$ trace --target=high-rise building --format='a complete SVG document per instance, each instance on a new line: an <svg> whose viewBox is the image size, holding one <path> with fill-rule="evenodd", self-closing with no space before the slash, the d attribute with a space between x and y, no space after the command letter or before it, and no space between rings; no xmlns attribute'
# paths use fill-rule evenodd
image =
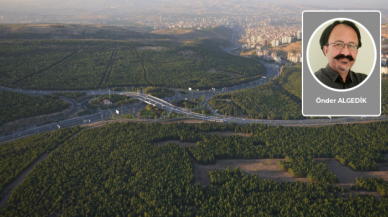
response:
<svg viewBox="0 0 388 217"><path fill-rule="evenodd" d="M268 42L265 38L263 41L262 39L262 46L268 46Z"/></svg>
<svg viewBox="0 0 388 217"><path fill-rule="evenodd" d="M257 41L258 43L261 42L262 38L262 35L258 35L257 37Z"/></svg>
<svg viewBox="0 0 388 217"><path fill-rule="evenodd" d="M272 47L280 46L280 40L276 39L274 40L272 40L271 43Z"/></svg>
<svg viewBox="0 0 388 217"><path fill-rule="evenodd" d="M272 40L271 42L271 46L273 47L277 46L275 44L275 40Z"/></svg>
<svg viewBox="0 0 388 217"><path fill-rule="evenodd" d="M287 42L287 38L288 37L284 36L282 38L282 44L288 43Z"/></svg>
<svg viewBox="0 0 388 217"><path fill-rule="evenodd" d="M254 43L256 42L256 37L255 36L251 36L251 42Z"/></svg>
<svg viewBox="0 0 388 217"><path fill-rule="evenodd" d="M297 39L300 40L302 39L302 33L303 32L299 31L297 33Z"/></svg>
<svg viewBox="0 0 388 217"><path fill-rule="evenodd" d="M288 52L287 58L289 61L297 63L302 62L302 54L299 52L295 54L290 52Z"/></svg>
<svg viewBox="0 0 388 217"><path fill-rule="evenodd" d="M292 41L292 37L290 36L286 36L282 37L282 44L287 43L291 43Z"/></svg>
<svg viewBox="0 0 388 217"><path fill-rule="evenodd" d="M381 73L384 74L388 74L388 67L381 67Z"/></svg>

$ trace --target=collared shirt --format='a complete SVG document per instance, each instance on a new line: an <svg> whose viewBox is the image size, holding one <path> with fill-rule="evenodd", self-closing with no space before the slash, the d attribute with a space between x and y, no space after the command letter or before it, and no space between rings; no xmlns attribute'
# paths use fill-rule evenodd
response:
<svg viewBox="0 0 388 217"><path fill-rule="evenodd" d="M315 75L321 82L329 87L337 89L346 89L351 88L358 85L359 84L367 77L367 75L360 73L356 73L350 70L350 71L347 76L346 81L347 82L344 82L341 76L336 72L327 64L326 68L322 68L313 74L315 74Z"/></svg>

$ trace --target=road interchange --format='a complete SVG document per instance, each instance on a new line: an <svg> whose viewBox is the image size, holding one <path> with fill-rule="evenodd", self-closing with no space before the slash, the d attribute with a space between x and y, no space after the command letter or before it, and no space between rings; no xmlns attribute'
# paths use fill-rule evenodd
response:
<svg viewBox="0 0 388 217"><path fill-rule="evenodd" d="M84 105L85 101L80 104L71 99L64 97L59 97L74 104L72 110L66 114L59 117L55 118L55 122L41 126L31 126L18 130L12 132L8 135L0 136L0 142L2 142L18 138L58 129L65 127L69 127L103 121L112 118L113 114L120 116L133 113L135 117L138 112L145 108L146 104L150 104L163 109L170 113L174 112L188 117L205 121L214 122L230 123L245 124L258 123L270 125L303 126L316 126L334 124L345 124L349 123L387 120L386 116L364 118L366 117L357 117L314 119L292 120L263 120L221 116L213 111L213 109L207 104L207 100L218 94L254 87L268 82L270 78L278 76L279 72L279 65L262 62L265 66L267 70L267 74L258 80L232 87L228 87L221 90L197 91L192 91L184 95L180 94L177 90L174 96L162 99L142 93L132 92L128 92L112 91L108 89L90 90L84 91L87 95L94 96L104 94L114 94L127 95L139 99L141 103L125 106L120 108L104 110L100 110L96 113L64 120L59 120L65 118L73 112L80 106L85 109L87 109ZM210 109L215 116L208 116L189 111L191 110L173 106L171 103L175 100L188 99L186 98L200 99L203 95L205 98L205 106ZM78 92L76 91L65 91L27 90L4 87L0 87L0 91L5 90L36 95L51 94L55 92ZM224 49L225 52L236 55L230 51L236 49L240 46L236 42L236 38L237 34L234 28L231 41L233 45Z"/></svg>

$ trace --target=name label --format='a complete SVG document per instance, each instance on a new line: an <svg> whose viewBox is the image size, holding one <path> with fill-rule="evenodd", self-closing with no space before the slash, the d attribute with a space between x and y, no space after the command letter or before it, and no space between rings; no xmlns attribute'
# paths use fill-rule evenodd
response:
<svg viewBox="0 0 388 217"><path fill-rule="evenodd" d="M358 98L344 98L332 99L330 98L322 99L319 97L316 98L316 103L334 103L332 104L337 103L349 104L356 103L360 104L363 103L367 103L367 98L360 97Z"/></svg>

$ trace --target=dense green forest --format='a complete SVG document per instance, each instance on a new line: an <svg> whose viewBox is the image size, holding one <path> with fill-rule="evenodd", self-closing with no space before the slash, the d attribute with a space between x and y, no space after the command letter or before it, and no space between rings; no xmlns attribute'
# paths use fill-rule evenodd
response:
<svg viewBox="0 0 388 217"><path fill-rule="evenodd" d="M240 130L238 124L235 129L232 124L224 126L231 126L231 131L250 133L255 136L248 138L242 138L236 137L236 140L242 140L236 146L236 142L230 142L230 137L212 136L208 139L200 141L196 146L189 147L189 149L200 163L214 163L216 159L243 158L284 158L287 156L294 158L297 156L304 157L310 156L316 158L337 158L343 165L347 165L353 169L361 171L378 170L377 162L382 162L386 161L385 157L381 154L388 153L388 136L385 131L388 126L388 122L377 122L365 125L356 124L348 125L335 125L324 127L281 127L283 126L272 127L254 124L248 128ZM199 125L202 128L207 125Z"/></svg>
<svg viewBox="0 0 388 217"><path fill-rule="evenodd" d="M358 190L364 189L370 191L376 191L382 196L388 196L388 182L385 181L381 178L356 178L356 185L358 186L353 186L352 190L353 189Z"/></svg>
<svg viewBox="0 0 388 217"><path fill-rule="evenodd" d="M223 26L202 28L201 30L182 28L171 29L167 30L155 31L152 27L140 26L136 24L133 26L128 26L128 23L115 20L116 21L109 21L104 25L69 24L35 24L0 24L0 39L5 40L37 40L57 38L76 39L118 40L129 40L138 39L150 41L158 41L162 43L168 44L187 43L188 40L193 40L189 42L209 48L210 47L218 49L222 46L224 47L231 46L230 39L234 30ZM203 41L209 41L212 43L207 43ZM181 35L177 37L176 35Z"/></svg>
<svg viewBox="0 0 388 217"><path fill-rule="evenodd" d="M15 86L14 84L23 79L38 74L52 65L64 59L68 56L74 54L80 46L86 43L83 41L75 41L65 40L61 41L47 40L42 41L36 40L31 40L29 41L4 41L0 42L0 85L5 86Z"/></svg>
<svg viewBox="0 0 388 217"><path fill-rule="evenodd" d="M75 133L79 131L81 127L75 127L71 128L67 128L56 131L39 134L24 139L16 140L16 141L0 145L0 165L1 170L0 175L0 191L2 191L6 185L13 181L18 175L42 155L52 150L58 146L58 145L66 140Z"/></svg>
<svg viewBox="0 0 388 217"><path fill-rule="evenodd" d="M180 87L185 89L189 87L203 89L207 89L211 87L219 88L221 87L244 83L261 78L266 72L266 68L255 60L230 55L224 52L208 50L194 47L177 47L170 49L156 52L147 50L142 51L138 51L139 55L143 58L147 81L158 86ZM209 72L210 69L214 69L214 72ZM169 72L167 73L160 73L162 72Z"/></svg>
<svg viewBox="0 0 388 217"><path fill-rule="evenodd" d="M388 115L388 79L384 79L382 80L381 89L381 93L382 91L381 98L381 105L382 111L381 115Z"/></svg>
<svg viewBox="0 0 388 217"><path fill-rule="evenodd" d="M299 98L301 89L301 82L300 80L301 68L300 64L290 68L285 68L281 76L263 85L255 87L223 94L217 95L208 101L209 105L214 109L218 109L218 113L235 116L238 114L238 109L241 109L243 113L247 114L249 118L264 119L299 119L303 118L301 111L301 99ZM225 101L227 98L231 102Z"/></svg>
<svg viewBox="0 0 388 217"><path fill-rule="evenodd" d="M112 54L112 48L116 44L108 41L90 42L85 42L85 45L69 58L59 63L53 67L33 76L20 81L14 85L16 85L27 89L87 89L98 88L102 78L107 70L108 63Z"/></svg>
<svg viewBox="0 0 388 217"><path fill-rule="evenodd" d="M171 38L171 36L161 35L149 33L144 32L145 29L141 29L144 31L136 31L136 28L127 27L109 26L83 25L75 24L60 24L56 23L50 24L45 23L43 24L0 24L0 32L1 34L0 38L4 40L15 40L31 39L35 40L56 38L56 37L72 39L83 39L87 38L100 39L123 40L132 39L143 39L158 38L162 39ZM31 31L32 28L36 31ZM39 31L41 29L44 31Z"/></svg>
<svg viewBox="0 0 388 217"><path fill-rule="evenodd" d="M37 166L13 192L8 203L3 209L2 216L49 216L53 215L74 216L231 216L237 215L248 216L257 215L266 216L384 216L388 211L388 198L376 199L372 196L356 196L339 198L343 188L329 184L332 176L323 165L315 165L310 157L333 157L337 155L344 158L363 169L367 163L387 160L380 154L388 151L388 136L386 132L388 121L360 125L338 125L317 128L307 127L273 127L260 124L243 125L206 123L197 125L179 123L165 124L143 124L139 123L111 124L104 127L82 131L69 141L65 143ZM280 158L290 156L286 162L298 162L295 168L303 170L311 168L311 179L324 181L311 183L295 182L278 183L274 181L261 179L256 175L243 175L241 170L228 168L224 171L214 171L210 173L211 185L203 187L194 183L193 161L204 164L214 163L214 159L225 159ZM200 132L227 131L250 133L252 137L230 136L224 137ZM194 146L183 148L171 143L159 146L154 143L173 139L198 143Z"/></svg>
<svg viewBox="0 0 388 217"><path fill-rule="evenodd" d="M291 94L291 98L292 96L293 95L297 97L296 102L297 100L302 98L302 80L301 73L302 69L301 68L301 64L298 64L293 67L286 67L284 68L281 76L279 76L279 83L283 89L287 91Z"/></svg>
<svg viewBox="0 0 388 217"><path fill-rule="evenodd" d="M294 177L307 177L309 181L323 181L333 183L338 183L339 179L330 171L329 171L324 163L319 163L318 165L311 155L298 154L291 156L286 156L286 161L279 161L278 164L281 169L290 173Z"/></svg>
<svg viewBox="0 0 388 217"><path fill-rule="evenodd" d="M218 109L218 113L233 116L237 116L239 109L250 118L257 119L282 119L286 120L293 119L300 119L304 118L301 112L301 96L302 92L301 87L301 64L297 64L292 67L286 67L283 71L282 75L277 77L266 84L255 87L223 94L216 95L208 101L209 105L214 109ZM381 102L382 110L382 115L388 115L388 79L382 79L382 98ZM230 100L232 102L224 101L226 100Z"/></svg>
<svg viewBox="0 0 388 217"><path fill-rule="evenodd" d="M21 93L6 91L0 91L0 99L1 103L0 116L0 125L2 124L22 118L52 113L64 110L70 106L70 104L60 99L56 96L44 95L43 97L30 95Z"/></svg>
<svg viewBox="0 0 388 217"><path fill-rule="evenodd" d="M170 87L207 89L212 87L216 88L244 83L261 78L266 72L266 68L255 60L226 54L219 49L204 48L201 43L190 43L186 45L179 45L158 43L152 44L144 44L132 42L101 40L39 40L35 41L17 42L12 41L0 42L0 62L3 67L0 70L0 85L33 89L90 89L121 86L149 86Z"/></svg>
<svg viewBox="0 0 388 217"><path fill-rule="evenodd" d="M174 91L170 89L160 88L151 87L147 87L142 90L143 92L152 96L158 97L159 98L163 98L170 97L175 95L175 93Z"/></svg>
<svg viewBox="0 0 388 217"><path fill-rule="evenodd" d="M138 56L136 51L137 47L142 45L131 43L127 43L118 50L116 55L115 62L106 85L111 87L116 86L145 86L149 85L146 79L141 57Z"/></svg>

